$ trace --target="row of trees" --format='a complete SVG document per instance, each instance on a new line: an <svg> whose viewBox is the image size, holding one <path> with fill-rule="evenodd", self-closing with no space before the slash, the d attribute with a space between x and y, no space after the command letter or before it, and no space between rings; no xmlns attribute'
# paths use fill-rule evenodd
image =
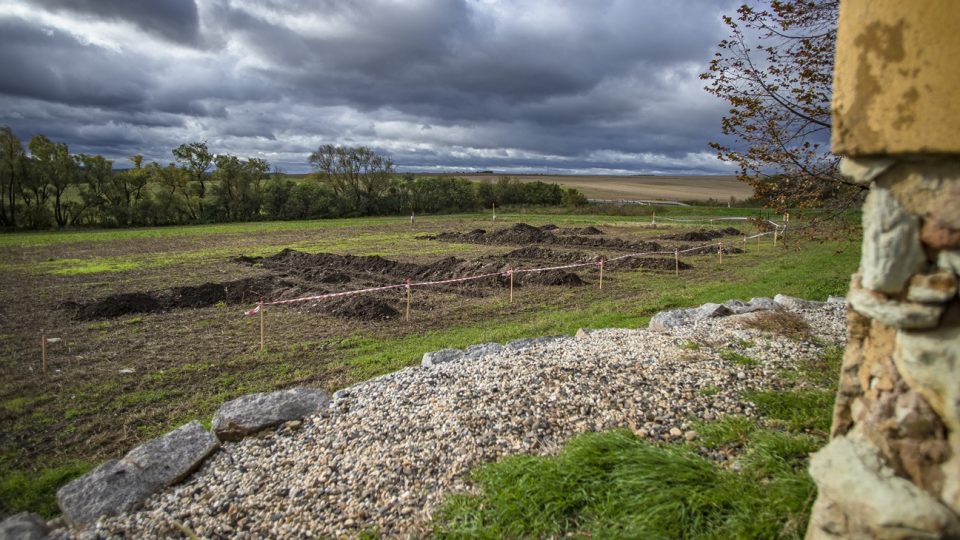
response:
<svg viewBox="0 0 960 540"><path fill-rule="evenodd" d="M42 135L31 137L26 148L9 128L0 128L0 226L7 228L42 228L92 225L114 227L276 219L290 219L468 211L497 204L578 205L587 203L581 192L542 182L524 183L503 176L497 182L473 183L462 179L417 177L397 174L391 161L364 147L322 146L308 158L316 173L296 182L278 171L271 172L269 163L261 159L211 153L205 142L186 143L173 150L174 161L166 166L155 163L144 164L143 156L132 156L130 169L114 170L114 163L100 155L71 154L66 144L54 142Z"/></svg>

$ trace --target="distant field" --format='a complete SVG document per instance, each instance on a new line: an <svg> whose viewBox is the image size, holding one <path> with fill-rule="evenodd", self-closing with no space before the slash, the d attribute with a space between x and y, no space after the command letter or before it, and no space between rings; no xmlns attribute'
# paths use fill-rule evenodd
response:
<svg viewBox="0 0 960 540"><path fill-rule="evenodd" d="M599 199L650 200L668 200L683 201L692 200L705 201L711 199L719 201L727 201L732 196L739 200L747 199L753 194L750 186L737 180L735 176L576 176L554 175L522 175L513 177L525 182L541 181L548 183L555 183L580 190L589 198ZM450 175L475 181L496 180L500 175L479 174L477 175Z"/></svg>

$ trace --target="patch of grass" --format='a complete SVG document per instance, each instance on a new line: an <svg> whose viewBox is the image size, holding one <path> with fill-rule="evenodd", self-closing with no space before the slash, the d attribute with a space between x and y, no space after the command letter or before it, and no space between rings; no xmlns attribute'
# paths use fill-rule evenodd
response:
<svg viewBox="0 0 960 540"><path fill-rule="evenodd" d="M793 466L778 468L772 475L763 460L744 460L740 473L722 468L680 444L657 446L624 431L582 435L570 441L560 455L549 457L514 456L482 468L473 476L483 494L454 496L439 510L434 532L440 538L538 538L566 536L612 538L803 538L815 487L802 468L795 471Z"/></svg>
<svg viewBox="0 0 960 540"><path fill-rule="evenodd" d="M752 314L744 319L741 324L748 327L798 340L808 338L811 334L811 329L808 323L799 316L793 313L781 310L766 310Z"/></svg>
<svg viewBox="0 0 960 540"><path fill-rule="evenodd" d="M139 316L129 319L124 321L124 324L129 325L135 325L142 324L143 320L143 318Z"/></svg>
<svg viewBox="0 0 960 540"><path fill-rule="evenodd" d="M679 349L690 351L698 351L701 347L699 343L693 340L686 340L679 345Z"/></svg>
<svg viewBox="0 0 960 540"><path fill-rule="evenodd" d="M7 515L23 511L35 512L46 518L52 518L60 513L56 503L56 490L70 481L92 469L94 465L89 463L77 462L51 468L43 469L39 471L25 471L19 470L5 471L0 479L0 515Z"/></svg>
<svg viewBox="0 0 960 540"><path fill-rule="evenodd" d="M760 364L758 360L729 349L724 349L719 352L719 355L723 360L747 367L754 367Z"/></svg>
<svg viewBox="0 0 960 540"><path fill-rule="evenodd" d="M842 346L831 345L826 347L823 353L816 358L811 359L807 358L797 362L795 370L785 370L780 373L783 378L791 381L810 384L820 388L828 389L836 386L843 360L845 350Z"/></svg>
<svg viewBox="0 0 960 540"><path fill-rule="evenodd" d="M720 448L733 445L738 446L746 444L750 436L757 428L755 420L742 416L731 415L712 422L694 422L694 429L699 434L695 443L709 448Z"/></svg>
<svg viewBox="0 0 960 540"><path fill-rule="evenodd" d="M766 391L745 392L745 397L756 404L761 414L769 418L783 423L790 429L796 431L808 431L813 430L824 434L829 431L832 419L832 408L836 393L832 390L816 389L817 390Z"/></svg>
<svg viewBox="0 0 960 540"><path fill-rule="evenodd" d="M700 390L700 394L707 397L713 396L718 394L721 390L716 386L708 386Z"/></svg>

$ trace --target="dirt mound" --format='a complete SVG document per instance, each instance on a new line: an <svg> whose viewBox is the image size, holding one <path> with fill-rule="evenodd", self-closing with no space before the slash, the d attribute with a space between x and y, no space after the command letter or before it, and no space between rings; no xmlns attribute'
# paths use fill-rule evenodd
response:
<svg viewBox="0 0 960 540"><path fill-rule="evenodd" d="M332 301L328 305L326 311L336 316L346 318L369 321L378 320L386 320L391 319L399 315L395 309L382 299L366 295L355 295Z"/></svg>
<svg viewBox="0 0 960 540"><path fill-rule="evenodd" d="M540 227L539 228L540 230L545 231L551 231L559 229L560 228L556 225L552 224L547 224Z"/></svg>
<svg viewBox="0 0 960 540"><path fill-rule="evenodd" d="M89 304L81 305L76 315L77 320L90 320L104 318L112 318L134 313L149 313L162 311L163 305L153 295L145 293L124 293L109 296Z"/></svg>
<svg viewBox="0 0 960 540"><path fill-rule="evenodd" d="M695 246L679 246L679 251L686 251L685 255L695 255L714 254L718 254L719 246L715 245L708 245L694 249ZM745 252L742 249L729 246L723 246L723 254L737 254Z"/></svg>
<svg viewBox="0 0 960 540"><path fill-rule="evenodd" d="M664 239L684 241L707 241L727 236L738 236L742 234L740 230L732 227L716 230L698 229L700 230L661 236L660 238Z"/></svg>
<svg viewBox="0 0 960 540"><path fill-rule="evenodd" d="M676 271L676 261L672 258L650 258L630 257L609 263L609 267L616 270L631 269L643 269L672 271ZM679 263L680 270L687 270L693 268L690 264L686 263L681 260Z"/></svg>
<svg viewBox="0 0 960 540"><path fill-rule="evenodd" d="M485 239L492 243L513 243L522 244L543 242L550 234L550 233L524 223L517 223L511 227L492 232L485 235Z"/></svg>
<svg viewBox="0 0 960 540"><path fill-rule="evenodd" d="M587 262L597 258L580 252L569 252L559 251L537 246L529 246L513 250L501 256L508 261L519 259L534 260L546 260L563 263L572 263Z"/></svg>
<svg viewBox="0 0 960 540"><path fill-rule="evenodd" d="M577 228L563 229L560 231L564 234L586 235L590 236L595 235L600 235L604 234L602 231L592 226L586 226L588 227Z"/></svg>
<svg viewBox="0 0 960 540"><path fill-rule="evenodd" d="M523 275L523 282L526 284L535 284L551 286L582 286L586 284L577 274L560 270L552 270L552 271L528 273Z"/></svg>

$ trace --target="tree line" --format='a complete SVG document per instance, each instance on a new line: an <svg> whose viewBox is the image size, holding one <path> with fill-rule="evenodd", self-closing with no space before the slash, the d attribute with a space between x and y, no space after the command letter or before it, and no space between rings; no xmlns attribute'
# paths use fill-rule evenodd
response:
<svg viewBox="0 0 960 540"><path fill-rule="evenodd" d="M115 171L113 162L99 155L71 154L67 145L38 134L30 138L25 147L8 126L0 128L0 227L34 229L80 226L126 227L262 220L280 220L472 211L497 205L586 205L586 198L579 191L541 182L523 183L505 176L494 182L475 183L462 179L398 174L391 160L365 147L321 146L307 158L315 172L296 182L264 160L212 153L205 142L185 143L172 150L173 161L169 164L145 163L142 155L131 156L129 169Z"/></svg>

